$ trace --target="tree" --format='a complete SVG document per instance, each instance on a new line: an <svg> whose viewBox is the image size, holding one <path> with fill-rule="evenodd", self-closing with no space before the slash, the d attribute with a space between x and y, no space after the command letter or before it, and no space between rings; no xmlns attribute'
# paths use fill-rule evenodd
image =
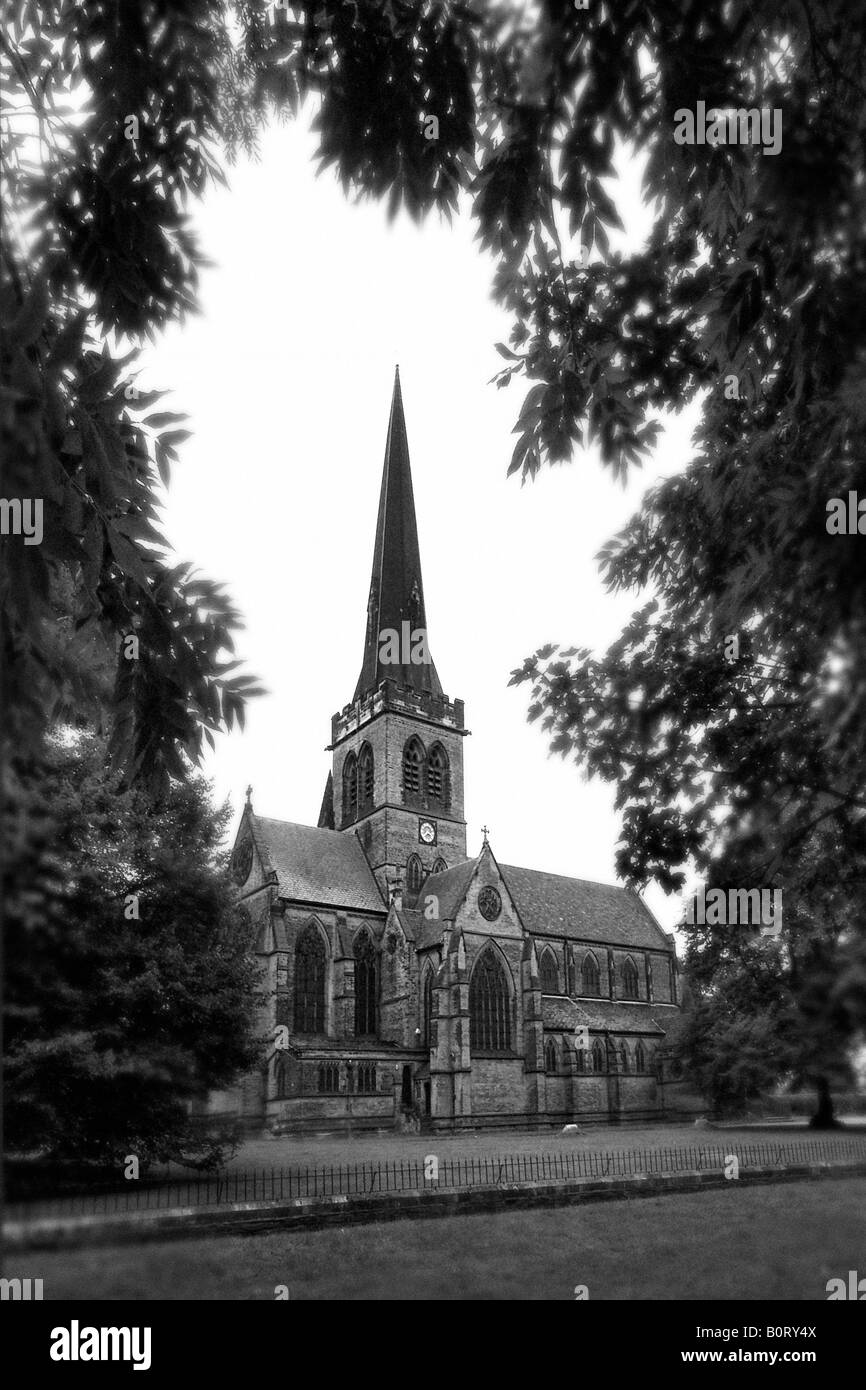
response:
<svg viewBox="0 0 866 1390"><path fill-rule="evenodd" d="M782 887L783 933L766 938L740 924L683 925L688 938L685 965L691 999L678 1049L699 1085L720 1112L741 1112L747 1103L785 1077L815 1087L819 1102L811 1124L822 1129L834 1126L832 1087L851 1081L850 1042L866 1025L866 941L861 926L866 905L866 875L862 871L840 882L839 863L830 831L815 832L802 852L793 884ZM730 857L716 866L730 884L745 882L749 866Z"/></svg>
<svg viewBox="0 0 866 1390"><path fill-rule="evenodd" d="M13 522L0 543L0 585L3 733L7 748L37 745L50 723L71 718L105 723L117 767L158 787L184 774L186 756L195 762L216 729L231 728L256 686L231 657L239 616L219 587L172 560L156 521L160 494L186 435L181 414L154 408L162 393L139 391L135 384L137 348L143 339L194 308L199 253L183 207L221 173L212 148L221 133L217 105L221 56L228 46L225 9L217 0L149 0L134 6L106 0L21 0L9 7L0 44L0 74L6 99L0 129L9 218L4 219L0 292L0 444L4 456L3 497ZM87 666L100 644L117 668L116 685L109 703L93 702ZM13 510L40 508L40 524L25 537ZM139 640L141 660L125 661L120 647L130 633ZM60 660L55 631L58 618L67 630Z"/></svg>
<svg viewBox="0 0 866 1390"><path fill-rule="evenodd" d="M41 758L28 757L18 769L29 830L23 834L11 800L4 816L4 895L6 899L5 1078L6 1150L96 1162L117 1168L125 1156L213 1163L222 1155L222 1139L189 1119L186 1103L229 1084L260 1060L253 1019L256 987L248 923L236 907L222 842L230 812L212 806L208 784L197 775L174 783L159 806L140 787L123 789L108 768L104 742L91 734L67 734L49 741Z"/></svg>

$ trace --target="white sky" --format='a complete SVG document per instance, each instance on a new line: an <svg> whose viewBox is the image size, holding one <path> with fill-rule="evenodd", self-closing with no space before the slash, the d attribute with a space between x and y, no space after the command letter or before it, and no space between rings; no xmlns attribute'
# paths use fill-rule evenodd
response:
<svg viewBox="0 0 866 1390"><path fill-rule="evenodd" d="M250 781L256 812L315 825L329 765L330 716L349 701L360 669L378 498L395 362L400 365L416 502L431 652L447 695L465 699L468 853L478 853L485 822L498 860L612 883L618 827L611 787L585 782L575 765L549 756L545 737L525 720L530 687L506 688L510 671L544 641L603 648L616 637L638 599L605 594L593 556L633 513L644 489L688 461L695 410L670 419L652 461L623 491L592 451L522 487L506 474L525 383L516 380L503 391L487 383L502 363L493 343L507 340L510 319L489 297L493 263L477 249L471 219L388 222L381 204L349 204L330 170L316 180L309 127L301 120L266 133L259 163L243 161L230 174L230 190L215 190L191 212L212 268L203 274L200 317L168 333L150 353L139 385L171 387L170 408L187 411L192 432L172 481L164 519L176 552L225 585L247 621L239 650L270 692L249 708L246 732L221 737L205 768L220 799L230 796L238 817ZM635 161L625 160L617 198L628 232L613 244L635 245L647 228ZM678 903L651 887L646 898L667 929L678 918Z"/></svg>

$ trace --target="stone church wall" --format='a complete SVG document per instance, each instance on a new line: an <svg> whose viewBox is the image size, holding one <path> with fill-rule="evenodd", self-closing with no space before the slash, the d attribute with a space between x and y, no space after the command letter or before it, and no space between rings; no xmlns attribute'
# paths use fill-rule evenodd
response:
<svg viewBox="0 0 866 1390"><path fill-rule="evenodd" d="M476 1056L472 1058L471 1100L473 1118L479 1118L486 1114L522 1114L526 1108L523 1059L495 1059Z"/></svg>

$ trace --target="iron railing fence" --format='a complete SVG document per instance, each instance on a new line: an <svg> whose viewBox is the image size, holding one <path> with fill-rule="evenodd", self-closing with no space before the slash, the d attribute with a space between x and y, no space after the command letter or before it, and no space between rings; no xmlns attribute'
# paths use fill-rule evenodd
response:
<svg viewBox="0 0 866 1390"><path fill-rule="evenodd" d="M494 1185L715 1170L722 1172L733 1155L741 1169L866 1159L866 1135L859 1137L784 1142L746 1143L732 1137L730 1142L661 1148L438 1157L433 1136L427 1156L316 1167L242 1169L184 1179L131 1181L118 1191L100 1191L6 1204L6 1219L23 1220L65 1215L97 1215L241 1203L424 1190L459 1189Z"/></svg>

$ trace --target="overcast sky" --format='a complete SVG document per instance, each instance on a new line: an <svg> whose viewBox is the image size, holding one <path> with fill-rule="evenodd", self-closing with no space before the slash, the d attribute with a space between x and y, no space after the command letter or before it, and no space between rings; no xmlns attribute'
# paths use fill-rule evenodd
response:
<svg viewBox="0 0 866 1390"><path fill-rule="evenodd" d="M484 823L498 860L611 883L618 830L611 787L585 782L575 765L550 756L543 734L525 721L529 687L507 688L510 671L544 641L604 649L617 635L637 600L604 593L594 556L634 511L645 488L688 461L695 410L669 418L652 461L622 490L592 451L524 486L505 475L514 442L511 432L527 387L521 380L500 391L488 382L501 363L493 343L507 340L510 319L491 300L492 261L478 250L470 217L415 225L404 216L389 225L382 205L348 203L330 171L317 180L308 125L303 119L266 133L259 162L243 161L231 172L229 190L215 190L192 212L204 250L214 264L202 277L201 316L167 334L149 354L139 384L172 388L172 408L188 412L193 436L184 446L165 509L166 530L179 555L225 585L247 621L239 651L270 692L251 704L246 731L221 738L206 767L219 798L230 797L238 817L250 782L254 807L262 815L315 825L329 766L330 716L350 701L361 664L378 497L395 363L400 365L418 520L430 646L446 695L466 701L465 784L469 855L479 851ZM619 243L637 244L647 228L636 163L624 158L616 196L628 230ZM678 915L678 903L650 887L646 900L668 928Z"/></svg>

